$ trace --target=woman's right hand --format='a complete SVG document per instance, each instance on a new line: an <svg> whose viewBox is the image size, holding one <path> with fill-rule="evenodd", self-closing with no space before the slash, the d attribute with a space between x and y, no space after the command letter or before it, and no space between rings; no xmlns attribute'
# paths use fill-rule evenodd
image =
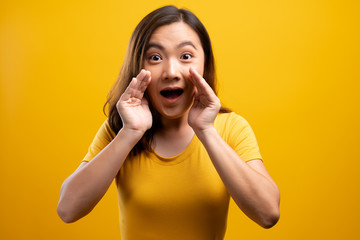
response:
<svg viewBox="0 0 360 240"><path fill-rule="evenodd" d="M152 126L152 117L151 113L149 109L148 102L146 98L144 98L144 93L146 89L151 81L151 75L150 71L142 70L139 74L131 80L130 84L121 96L116 105L119 114L122 120L123 124L123 129L131 130L143 134Z"/></svg>

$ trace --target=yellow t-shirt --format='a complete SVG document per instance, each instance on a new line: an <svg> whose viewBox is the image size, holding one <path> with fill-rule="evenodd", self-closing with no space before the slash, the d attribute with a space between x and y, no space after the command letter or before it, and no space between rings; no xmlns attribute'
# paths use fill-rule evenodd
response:
<svg viewBox="0 0 360 240"><path fill-rule="evenodd" d="M226 229L226 222L230 196L212 163L204 147L195 135L186 149L179 155L169 158L164 158L153 152L147 154L143 153L131 158L126 159L116 179L120 212L120 228L122 240L185 240L200 240L223 239ZM245 161L256 159L262 159L254 133L246 120L235 113L224 113L217 116L214 125L221 136L240 156ZM88 154L84 157L84 161L89 161L99 153L115 136L107 121L105 121L89 148Z"/></svg>

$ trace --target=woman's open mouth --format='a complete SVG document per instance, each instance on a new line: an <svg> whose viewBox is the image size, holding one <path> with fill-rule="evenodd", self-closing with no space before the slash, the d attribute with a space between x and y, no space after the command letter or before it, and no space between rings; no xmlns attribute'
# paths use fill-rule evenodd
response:
<svg viewBox="0 0 360 240"><path fill-rule="evenodd" d="M175 89L165 89L161 91L160 92L161 95L165 98L169 100L174 100L181 96L183 94L184 90L179 88Z"/></svg>

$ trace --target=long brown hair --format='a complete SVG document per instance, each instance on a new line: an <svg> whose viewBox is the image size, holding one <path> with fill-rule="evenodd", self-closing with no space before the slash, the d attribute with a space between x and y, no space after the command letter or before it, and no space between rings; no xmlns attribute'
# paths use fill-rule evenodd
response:
<svg viewBox="0 0 360 240"><path fill-rule="evenodd" d="M206 29L197 17L191 12L185 9L179 9L174 6L165 6L154 11L145 16L137 26L132 34L121 70L117 80L110 91L103 109L104 113L107 105L109 105L108 112L108 121L111 128L116 134L122 128L123 124L116 107L116 103L129 84L132 78L138 74L144 65L144 57L147 50L148 44L153 33L157 28L166 25L177 22L183 22L189 25L199 36L204 52L205 59L204 66L204 78L216 94L216 87L215 89L216 79L214 57L209 36ZM140 141L135 145L130 154L135 155L144 150L151 151L151 143L155 132L161 128L160 114L152 107L151 102L148 103L153 117L153 125L144 135ZM222 107L219 112L229 112L229 110ZM146 92L144 97L147 97Z"/></svg>

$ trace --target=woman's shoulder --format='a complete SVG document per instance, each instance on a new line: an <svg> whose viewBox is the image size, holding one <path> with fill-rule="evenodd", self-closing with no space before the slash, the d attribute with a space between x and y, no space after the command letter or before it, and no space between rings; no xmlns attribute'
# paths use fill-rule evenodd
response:
<svg viewBox="0 0 360 240"><path fill-rule="evenodd" d="M96 135L96 139L103 141L105 141L110 142L114 137L115 139L116 134L115 133L112 129L109 123L108 119L106 119L102 124L98 130L97 134Z"/></svg>
<svg viewBox="0 0 360 240"><path fill-rule="evenodd" d="M238 114L232 111L233 112L219 113L216 118L215 123L221 125L226 124L235 123L235 122L239 124L240 123L247 124L247 122L245 118Z"/></svg>
<svg viewBox="0 0 360 240"><path fill-rule="evenodd" d="M116 135L114 131L112 129L109 123L109 119L108 118L103 122L102 126L108 133L115 136Z"/></svg>
<svg viewBox="0 0 360 240"><path fill-rule="evenodd" d="M83 161L89 161L94 157L104 148L111 142L116 135L111 128L109 124L108 119L107 118L102 124L98 130L93 140L88 149L88 152L84 158Z"/></svg>
<svg viewBox="0 0 360 240"><path fill-rule="evenodd" d="M214 123L214 125L218 132L224 137L235 134L235 133L239 133L246 129L250 128L250 125L246 119L242 116L234 112L229 112L227 113L219 113Z"/></svg>

